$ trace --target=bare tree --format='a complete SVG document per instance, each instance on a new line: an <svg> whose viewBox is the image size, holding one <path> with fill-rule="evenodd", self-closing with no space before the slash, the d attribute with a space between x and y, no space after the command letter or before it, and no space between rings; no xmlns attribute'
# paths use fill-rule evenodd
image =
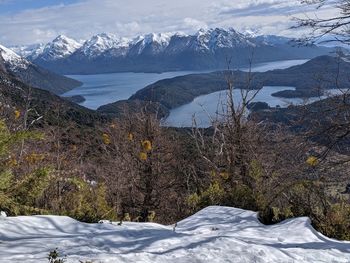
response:
<svg viewBox="0 0 350 263"><path fill-rule="evenodd" d="M350 0L301 0L301 3L311 6L314 6L315 11L321 10L323 8L333 8L338 11L336 15L333 15L325 17L321 17L315 13L312 17L305 15L305 18L296 18L297 24L292 28L308 29L308 33L300 40L303 42L314 43L318 41L329 42L338 42L346 44L350 44ZM331 35L332 38L324 39L323 38Z"/></svg>
<svg viewBox="0 0 350 263"><path fill-rule="evenodd" d="M350 111L350 91L348 86L350 78L346 69L346 55L341 50L337 50L337 67L330 73L322 73L329 78L322 80L322 85L332 85L332 88L338 90L338 96L331 95L330 93L326 101L314 104L310 106L305 106L306 110L307 121L312 123L313 129L309 130L310 134L307 136L315 138L318 137L321 142L328 148L320 154L320 159L325 159L331 150L343 152L350 152L348 144L350 137L349 121ZM294 28L299 28L307 30L307 36L299 40L303 44L310 43L314 43L318 41L331 42L336 42L348 45L350 44L350 0L303 0L300 2L315 7L315 14L313 17L298 18ZM322 8L332 8L338 11L335 15L320 17L316 12ZM312 119L309 115L313 115Z"/></svg>

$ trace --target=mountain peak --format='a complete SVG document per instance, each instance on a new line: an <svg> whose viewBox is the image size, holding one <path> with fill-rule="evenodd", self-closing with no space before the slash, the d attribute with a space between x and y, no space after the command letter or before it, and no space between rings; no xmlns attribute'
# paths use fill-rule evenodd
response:
<svg viewBox="0 0 350 263"><path fill-rule="evenodd" d="M64 35L59 35L53 40L52 41L53 43L56 42L74 43L79 43L73 39L68 37Z"/></svg>
<svg viewBox="0 0 350 263"><path fill-rule="evenodd" d="M87 41L93 41L110 40L116 40L119 38L115 35L110 33L101 33L97 34L91 37L91 39Z"/></svg>
<svg viewBox="0 0 350 263"><path fill-rule="evenodd" d="M242 34L236 31L235 29L231 28L226 29L222 28L211 28L207 29L199 29L195 35L196 37L196 49L204 51L207 50L214 51L219 48L228 48L241 47L254 46L255 44L251 42Z"/></svg>
<svg viewBox="0 0 350 263"><path fill-rule="evenodd" d="M121 38L113 34L109 33L103 33L95 35L94 35L91 39L87 40L81 48L82 53L90 57L95 57L103 53L108 50L113 49L117 49L121 47L127 47L129 44L129 39L125 38Z"/></svg>
<svg viewBox="0 0 350 263"><path fill-rule="evenodd" d="M57 36L53 41L53 42L57 41L71 39L66 36L61 34Z"/></svg>
<svg viewBox="0 0 350 263"><path fill-rule="evenodd" d="M137 54L141 54L146 49L153 54L158 54L166 49L169 45L170 41L173 36L173 34L169 33L152 33L141 36L140 36L132 40L130 43L131 46L134 46L133 52Z"/></svg>
<svg viewBox="0 0 350 263"><path fill-rule="evenodd" d="M39 56L43 59L47 61L62 59L67 57L74 53L77 49L81 47L81 44L76 41L75 40L63 35L59 35L59 36L55 38L51 43L46 44L42 51L43 52L37 56Z"/></svg>
<svg viewBox="0 0 350 263"><path fill-rule="evenodd" d="M162 45L166 45L170 43L169 42L172 36L172 34L168 33L152 33L144 36L144 39L146 43L150 43L155 42Z"/></svg>

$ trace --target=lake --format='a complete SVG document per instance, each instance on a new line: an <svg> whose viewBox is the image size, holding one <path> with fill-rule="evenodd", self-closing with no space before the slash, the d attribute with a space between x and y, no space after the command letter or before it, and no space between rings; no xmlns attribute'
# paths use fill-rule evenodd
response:
<svg viewBox="0 0 350 263"><path fill-rule="evenodd" d="M190 103L177 108L170 111L170 115L164 121L163 125L175 127L192 127L194 119L196 122L196 126L203 128L211 126L212 120L220 119L226 111L227 97L227 91L220 91L197 97ZM297 98L281 98L272 96L273 93L285 90L296 90L292 87L264 86L257 94L251 102L267 102L270 107L274 107L279 106L283 108L292 105L299 105L305 103L310 103L332 96L342 94L342 91L338 89L327 90L324 96L305 99ZM242 102L241 90L234 90L233 93L234 101L235 105L239 107ZM256 91L251 91L248 96L248 99L255 95Z"/></svg>
<svg viewBox="0 0 350 263"><path fill-rule="evenodd" d="M154 73L134 73L130 72L124 73L100 74L96 75L71 75L67 76L80 81L84 84L81 86L62 95L65 96L69 96L80 95L84 97L85 101L79 105L92 109L96 109L100 106L118 101L127 99L139 90L155 82L163 79L176 77L194 73L204 73L210 71L178 71L176 72L168 72L160 74ZM283 69L292 66L304 63L309 60L286 60L284 61L279 61L257 64L252 66L252 71L261 72L276 69ZM246 68L242 68L242 70L249 70Z"/></svg>
<svg viewBox="0 0 350 263"><path fill-rule="evenodd" d="M96 75L68 75L68 77L81 81L83 85L68 92L62 95L64 97L78 95L84 96L85 101L79 105L95 110L101 106L121 100L126 100L139 90L155 82L163 79L172 78L198 72L188 71L179 71L175 72L168 72L159 74L157 73L134 73L130 72L124 73L100 74Z"/></svg>
<svg viewBox="0 0 350 263"><path fill-rule="evenodd" d="M210 94L197 97L190 103L182 106L175 109L171 110L170 114L164 122L164 125L178 127L191 127L195 118L197 127L207 127L211 125L211 120L221 116L226 109L227 91L219 91ZM273 97L272 94L279 91L288 90L294 90L294 87L286 87L266 86L261 89L253 100L253 102L267 102L272 107L280 106L284 107L291 104L298 104L302 102L302 99L288 99ZM233 95L235 103L238 107L241 103L241 90L234 90ZM252 91L248 97L251 98L256 92Z"/></svg>

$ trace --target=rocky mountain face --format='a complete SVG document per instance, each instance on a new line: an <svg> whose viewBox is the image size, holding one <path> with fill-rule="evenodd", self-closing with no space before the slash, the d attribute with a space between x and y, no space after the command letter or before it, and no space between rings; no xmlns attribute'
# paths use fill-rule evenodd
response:
<svg viewBox="0 0 350 263"><path fill-rule="evenodd" d="M206 30L202 29L194 35L161 33L157 34L153 33L131 39L121 38L111 34L104 33L95 36L81 44L64 36L60 36L52 42L42 46L34 48L32 53L28 52L28 48L22 48L26 53L26 57L34 63L61 74L89 74L132 71L137 72L158 72L182 70L206 70L227 68L227 62L230 61L232 67L248 63L252 56L255 63L291 59L311 58L329 53L329 48L315 46L303 47L297 47L290 44L291 39L278 36L254 36L240 33L232 29L215 28Z"/></svg>
<svg viewBox="0 0 350 263"><path fill-rule="evenodd" d="M61 94L81 85L82 84L78 81L59 75L32 63L26 59L20 56L13 51L1 45L0 46L0 67L3 71L8 73L17 78L23 82L31 86L46 90L56 94Z"/></svg>

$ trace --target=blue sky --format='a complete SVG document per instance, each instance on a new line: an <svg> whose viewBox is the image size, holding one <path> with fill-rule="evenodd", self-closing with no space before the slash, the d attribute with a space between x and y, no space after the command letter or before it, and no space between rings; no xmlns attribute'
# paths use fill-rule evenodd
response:
<svg viewBox="0 0 350 263"><path fill-rule="evenodd" d="M111 33L124 37L134 37L139 34L167 32L177 32L192 33L201 28L220 27L232 27L240 31L250 30L268 34L275 34L291 36L299 32L289 30L292 24L291 18L297 16L314 15L314 11L304 5L300 4L300 0L178 0L174 1L166 0L27 0L0 0L0 44L7 46L40 43L45 43L54 39L59 33L78 40L85 40L96 34L104 32ZM331 15L335 9L326 7L319 11L318 15Z"/></svg>
<svg viewBox="0 0 350 263"><path fill-rule="evenodd" d="M65 5L74 3L80 1L78 0L0 0L0 15L6 14L11 15L30 9L35 9L53 6L60 5Z"/></svg>

